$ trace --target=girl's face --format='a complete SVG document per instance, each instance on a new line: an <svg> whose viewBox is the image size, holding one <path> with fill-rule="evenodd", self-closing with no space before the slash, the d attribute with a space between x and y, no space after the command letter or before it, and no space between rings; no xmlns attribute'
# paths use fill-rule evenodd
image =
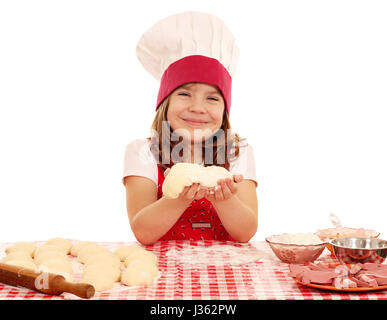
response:
<svg viewBox="0 0 387 320"><path fill-rule="evenodd" d="M188 131L190 135L191 142L199 142L194 140L194 131L204 130L202 136L205 139L209 137L217 131L221 127L223 119L223 115L225 107L224 100L218 88L212 85L201 83L187 83L174 91L170 96L167 118L173 131L174 130L179 129L184 129Z"/></svg>

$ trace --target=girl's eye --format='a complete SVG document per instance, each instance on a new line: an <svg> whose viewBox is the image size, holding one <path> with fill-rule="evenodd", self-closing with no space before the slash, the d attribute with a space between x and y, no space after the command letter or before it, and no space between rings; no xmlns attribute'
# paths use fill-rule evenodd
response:
<svg viewBox="0 0 387 320"><path fill-rule="evenodd" d="M190 96L190 95L189 93L181 92L177 94L180 96ZM209 97L208 99L215 101L218 101L219 99L215 97Z"/></svg>

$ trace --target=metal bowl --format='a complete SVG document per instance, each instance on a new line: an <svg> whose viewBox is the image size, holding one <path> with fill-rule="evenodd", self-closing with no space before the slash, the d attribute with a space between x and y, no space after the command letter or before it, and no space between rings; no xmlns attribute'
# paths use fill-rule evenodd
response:
<svg viewBox="0 0 387 320"><path fill-rule="evenodd" d="M328 242L332 245L333 252L335 256L340 262L345 264L366 263L383 263L387 255L387 242L386 240L371 238L360 238L349 237L345 238L340 238L334 239Z"/></svg>
<svg viewBox="0 0 387 320"><path fill-rule="evenodd" d="M379 238L380 233L374 230L368 229L358 228L338 227L340 228L332 228L322 229L318 230L315 234L327 242L334 239L341 238ZM327 244L327 248L333 255L333 249L330 243Z"/></svg>

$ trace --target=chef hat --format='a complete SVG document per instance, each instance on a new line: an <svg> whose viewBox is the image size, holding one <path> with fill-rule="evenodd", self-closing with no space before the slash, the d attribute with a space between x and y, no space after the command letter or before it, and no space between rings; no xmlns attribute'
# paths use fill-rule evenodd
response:
<svg viewBox="0 0 387 320"><path fill-rule="evenodd" d="M232 78L235 73L240 49L236 46L234 37L222 20L211 14L199 12L186 11L182 13L170 16L159 21L143 34L138 42L136 50L137 56L144 68L160 82L160 88L158 93L156 111L162 101L178 87L188 82L200 82L217 86L223 95L225 102L227 113L230 111Z"/></svg>

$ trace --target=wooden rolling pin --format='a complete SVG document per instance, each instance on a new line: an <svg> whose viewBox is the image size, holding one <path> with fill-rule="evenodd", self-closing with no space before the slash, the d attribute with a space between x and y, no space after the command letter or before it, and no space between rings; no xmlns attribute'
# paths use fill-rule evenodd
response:
<svg viewBox="0 0 387 320"><path fill-rule="evenodd" d="M83 283L75 283L67 282L63 276L49 273L37 273L32 270L2 263L0 263L0 282L14 286L24 287L33 290L47 294L55 295L59 295L65 292L71 293L79 297L87 299L94 296L95 290L92 285Z"/></svg>

